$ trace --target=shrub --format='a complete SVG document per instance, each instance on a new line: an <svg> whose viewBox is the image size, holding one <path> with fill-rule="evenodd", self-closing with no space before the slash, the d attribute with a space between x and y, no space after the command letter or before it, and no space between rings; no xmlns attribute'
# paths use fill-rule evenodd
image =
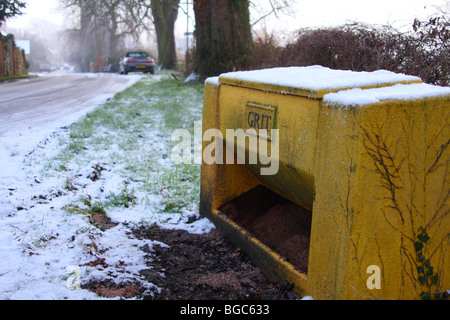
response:
<svg viewBox="0 0 450 320"><path fill-rule="evenodd" d="M382 69L418 76L425 82L444 86L449 85L449 50L448 45L450 37L449 19L445 16L431 18L427 21L423 22L415 20L410 33L402 33L389 26L377 27L356 23L343 25L339 27L319 29L303 29L298 31L296 39L283 47L277 46L273 37L257 38L254 42L251 64L247 65L249 69L256 69L272 67L320 65L336 69L360 71L372 71Z"/></svg>

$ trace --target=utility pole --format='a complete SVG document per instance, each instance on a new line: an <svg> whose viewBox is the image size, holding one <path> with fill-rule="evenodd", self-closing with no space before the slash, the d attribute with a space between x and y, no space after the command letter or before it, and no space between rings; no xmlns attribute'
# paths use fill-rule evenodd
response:
<svg viewBox="0 0 450 320"><path fill-rule="evenodd" d="M189 38L192 34L193 33L189 32L189 24L190 20L189 13L189 7L191 3L190 0L186 0L186 2L184 3L182 3L186 5L186 10L182 10L185 12L186 16L186 30L185 34L186 38L186 43L185 62L187 68L189 53Z"/></svg>
<svg viewBox="0 0 450 320"><path fill-rule="evenodd" d="M186 30L186 56L189 50L189 0L186 0L187 9L186 10L187 21Z"/></svg>

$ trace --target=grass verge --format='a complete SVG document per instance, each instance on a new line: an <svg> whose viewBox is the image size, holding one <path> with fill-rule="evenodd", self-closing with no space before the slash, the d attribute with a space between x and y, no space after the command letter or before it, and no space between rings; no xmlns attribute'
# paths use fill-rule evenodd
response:
<svg viewBox="0 0 450 320"><path fill-rule="evenodd" d="M170 158L171 150L176 143L171 141L173 131L180 128L188 129L193 135L194 121L201 120L203 97L203 86L190 84L161 75L145 77L127 90L119 93L112 99L85 116L82 120L70 126L60 140L60 152L48 160L42 174L49 175L55 174L67 176L65 184L68 190L80 193L79 203L73 204L69 208L84 211L93 211L99 207L105 211L142 205L153 213L179 213L198 210L200 177L200 166L194 163L190 164L174 165ZM86 204L88 198L90 203Z"/></svg>
<svg viewBox="0 0 450 320"><path fill-rule="evenodd" d="M15 80L22 79L33 78L37 77L36 75L24 74L17 74L19 75L8 76L0 77L0 83L3 82Z"/></svg>

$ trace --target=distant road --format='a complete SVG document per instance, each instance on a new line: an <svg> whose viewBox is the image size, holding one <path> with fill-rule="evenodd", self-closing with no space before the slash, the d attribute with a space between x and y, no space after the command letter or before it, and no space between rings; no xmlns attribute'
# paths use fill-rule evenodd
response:
<svg viewBox="0 0 450 320"><path fill-rule="evenodd" d="M4 134L19 130L21 134L26 134L27 129L50 127L67 125L69 120L82 115L89 110L131 85L141 77L137 75L123 75L103 73L99 74L82 74L63 73L44 75L30 79L26 79L0 83L0 137Z"/></svg>

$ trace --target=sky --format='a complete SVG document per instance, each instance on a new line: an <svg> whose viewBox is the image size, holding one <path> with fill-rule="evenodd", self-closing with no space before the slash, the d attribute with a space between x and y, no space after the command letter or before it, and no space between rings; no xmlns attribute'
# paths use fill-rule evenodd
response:
<svg viewBox="0 0 450 320"><path fill-rule="evenodd" d="M282 30L297 29L308 27L312 27L335 26L354 21L363 22L369 24L390 24L399 28L406 25L410 26L416 17L425 18L436 11L436 6L444 8L450 4L449 0L376 0L338 0L294 0L296 12L292 17L288 15L275 22L278 28Z"/></svg>
<svg viewBox="0 0 450 320"><path fill-rule="evenodd" d="M416 17L424 19L436 12L438 7L444 10L450 10L450 0L365 0L290 0L293 4L289 13L282 13L277 18L272 15L253 29L266 27L269 32L273 33L288 34L299 29L309 27L322 27L335 26L354 21L363 22L369 24L389 24L399 29L409 28ZM65 26L65 19L58 11L59 0L25 0L28 4L24 15L9 20L7 26L14 28L25 28L34 19L45 19L53 21L57 25ZM256 21L265 10L269 10L269 0L254 0L251 20ZM177 34L183 34L186 30L186 15L180 10L177 22ZM192 18L189 25L189 31L193 32L194 24ZM193 17L192 6L190 10L191 17ZM183 4L187 0L181 0Z"/></svg>

